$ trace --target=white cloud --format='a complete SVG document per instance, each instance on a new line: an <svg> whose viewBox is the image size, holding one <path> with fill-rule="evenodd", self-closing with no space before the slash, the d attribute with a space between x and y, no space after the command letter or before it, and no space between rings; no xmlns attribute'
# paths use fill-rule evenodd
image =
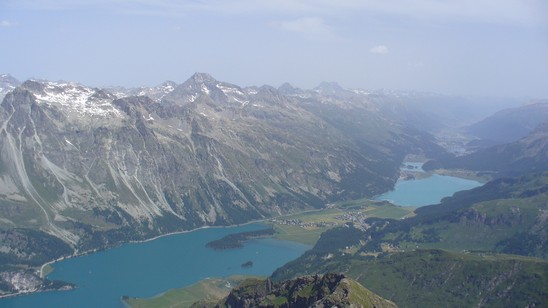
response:
<svg viewBox="0 0 548 308"><path fill-rule="evenodd" d="M14 23L7 20L1 20L0 23L0 27L11 27L15 25Z"/></svg>
<svg viewBox="0 0 548 308"><path fill-rule="evenodd" d="M376 14L401 15L413 18L443 21L452 20L463 20L487 23L520 24L533 24L546 23L548 5L546 0L411 0L273 0L205 0L190 3L173 0L137 0L136 2L149 8L173 10L210 10L235 13L252 13L258 11L296 13L321 16L326 15L339 15L350 11L354 12L358 11ZM116 0L120 5L135 2L127 0Z"/></svg>
<svg viewBox="0 0 548 308"><path fill-rule="evenodd" d="M289 21L283 21L274 23L274 25L284 30L295 33L299 34L309 39L332 39L336 37L331 27L325 23L324 19L317 17L306 17L295 20Z"/></svg>
<svg viewBox="0 0 548 308"><path fill-rule="evenodd" d="M350 11L367 13L406 16L411 18L444 21L460 20L487 23L518 24L533 25L546 24L548 19L548 2L544 0L389 0L243 0L210 0L190 1L168 0L17 0L17 6L33 9L49 9L56 10L80 8L102 8L127 13L154 14L177 14L200 11L213 11L226 13L249 14L259 12L280 12L322 16L343 14Z"/></svg>
<svg viewBox="0 0 548 308"><path fill-rule="evenodd" d="M373 47L368 50L372 53L377 54L382 54L380 55L387 54L389 52L388 47L384 45L378 45Z"/></svg>

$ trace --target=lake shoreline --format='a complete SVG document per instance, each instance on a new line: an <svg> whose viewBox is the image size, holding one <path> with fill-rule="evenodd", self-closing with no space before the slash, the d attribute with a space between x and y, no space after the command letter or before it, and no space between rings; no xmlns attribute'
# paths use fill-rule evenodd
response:
<svg viewBox="0 0 548 308"><path fill-rule="evenodd" d="M303 254L310 246L296 242L271 238L252 239L240 249L217 250L208 248L205 244L228 235L258 230L269 229L270 224L248 222L245 226L205 228L168 237L135 245L125 245L80 258L67 259L54 265L57 270L46 278L53 281L67 281L79 286L72 292L20 292L16 298L2 300L0 306L21 307L33 307L42 302L53 303L57 306L75 306L85 298L85 304L81 307L121 307L120 296L125 295L132 297L147 297L156 295L171 289L184 287L198 282L206 277L227 277L233 275L253 275L268 276L277 268ZM240 265L251 260L254 266L244 268ZM34 288L27 288L27 290L39 291Z"/></svg>
<svg viewBox="0 0 548 308"><path fill-rule="evenodd" d="M117 247L128 244L138 244L153 241L161 238L180 234L184 234L198 231L206 229L219 229L230 228L249 225L252 224L258 224L265 223L266 226L269 220L289 215L300 214L323 210L324 208L319 209L311 209L293 213L289 213L272 217L249 221L244 223L238 224L219 226L215 226L207 225L192 229L171 232L164 234L157 235L153 237L141 240L132 240L100 249L95 249L81 252L77 252L71 255L61 257L47 262L41 265L37 275L42 279L47 279L47 275L51 274L54 270L54 263L74 258L85 256ZM34 291L26 291L3 295L0 295L0 299L12 297L31 295L32 294L45 292L66 291L64 290L36 290ZM43 273L46 266L52 266L53 269L48 274L44 276Z"/></svg>
<svg viewBox="0 0 548 308"><path fill-rule="evenodd" d="M136 244L150 242L164 237L194 232L206 229L219 229L250 225L251 224L264 224L268 225L270 220L289 215L308 213L317 211L321 211L328 207L327 203L323 208L313 208L293 213L287 213L283 215L279 215L250 221L241 224L223 225L216 226L214 225L205 225L193 229L176 231L157 235L146 239L125 241L101 248L84 251L76 251L71 255L64 256L47 262L40 266L36 273L41 279L47 280L47 278L55 269L45 273L47 266L51 266L53 269L53 264L65 260L88 255L118 247L128 244ZM65 290L49 289L29 291L24 291L10 294L0 295L0 299L12 297L30 295L36 293L58 291L63 291ZM416 170L402 169L402 172L419 173L425 173L422 168L418 168L422 171ZM428 177L437 174L444 176L448 176L445 174L436 172L437 170L433 172L428 172ZM374 201L382 201L376 198L382 195L370 197L369 200ZM403 162L402 165L408 164L410 162ZM402 179L397 179L396 184L401 180ZM393 204L400 207L402 205Z"/></svg>
<svg viewBox="0 0 548 308"><path fill-rule="evenodd" d="M429 205L437 204L442 200L430 200L426 202L415 200L402 203L400 196L402 190L410 190L409 186L414 185L419 182L426 181L432 181L434 177L447 180L453 180L468 181L471 183L470 187L463 187L453 192L447 191L448 194L442 197L450 196L456 192L463 190L467 190L476 187L484 185L490 179L487 177L483 177L472 171L462 170L451 170L441 169L426 171L422 169L423 162L411 161L403 161L400 170L400 175L391 190L375 196L371 200L378 201L387 201L397 206L410 207L419 207ZM405 195L410 195L411 191L407 191Z"/></svg>
<svg viewBox="0 0 548 308"><path fill-rule="evenodd" d="M95 249L82 252L78 252L72 255L61 257L57 259L46 262L40 267L39 276L42 280L47 278L43 275L43 271L46 266L51 265L57 262L72 258L79 257L91 254L123 245L128 244L133 244L144 243L165 237L179 234L183 234L211 228L228 228L247 225L257 223L263 223L273 219L289 215L300 214L323 210L326 207L319 209L314 209L306 210L294 213L290 213L257 220L253 220L245 223L222 226L215 226L207 225L188 230L184 230L171 232L154 236L154 237L141 240L132 240L100 249ZM443 176L452 176L464 179L470 179L466 177L460 177L456 175L449 175L441 170L435 170L432 172L427 172L423 171L421 166L421 171L413 171L419 173L426 173L429 175L423 178L426 178L436 174ZM383 201L376 198L380 197L390 191L368 198L372 201ZM412 164L416 164L419 162L408 162L404 161L401 165ZM395 184L401 181L411 181L409 180L398 179ZM32 292L26 292L25 294L34 293ZM404 171L411 171L413 170L401 170ZM477 181L483 184L483 181ZM0 298L4 298L1 295ZM389 191L395 190L393 189ZM52 270L48 275L52 272Z"/></svg>
<svg viewBox="0 0 548 308"><path fill-rule="evenodd" d="M135 244L144 243L156 240L164 237L181 234L189 233L198 231L206 229L229 228L248 225L251 224L260 223L268 220L272 218L265 218L265 219L250 221L245 223L239 224L230 225L222 226L202 226L194 229L170 232L165 234L158 235L151 238L146 239L142 240L133 240L125 242L120 243L116 245L111 246L100 249L95 249L87 251L77 253L67 256L61 257L57 259L49 261L43 264L40 268L39 273L40 278L45 279L42 275L44 268L49 265L53 267L52 264L65 260L69 259L88 255L102 251L118 247L123 245L130 244ZM27 292L24 294L30 294L36 292ZM47 275L51 274L54 270L51 270Z"/></svg>
<svg viewBox="0 0 548 308"><path fill-rule="evenodd" d="M319 211L323 209L312 209L299 212L281 215L250 221L244 223L221 226L211 226L209 225L203 226L189 230L184 230L171 232L164 234L157 235L153 237L141 240L134 240L123 242L107 247L74 253L74 254L61 257L47 262L41 265L36 274L42 279L47 280L47 276L55 270L53 264L70 259L89 255L118 247L129 244L138 244L150 242L162 238L175 235L184 234L210 229L221 229L239 227L255 224L265 224L265 226L270 225L267 222L272 219L278 217L282 217L288 215L311 212L312 211ZM0 300L4 299L30 295L48 292L63 292L69 289L38 289L31 291L27 290L9 294L0 295ZM44 270L47 266L51 266L53 269L44 276Z"/></svg>
<svg viewBox="0 0 548 308"><path fill-rule="evenodd" d="M401 180L397 182L394 189L390 191L377 196L373 200L380 201L387 201L395 205L405 207L420 207L439 204L443 198L449 197L458 192L472 189L485 184L478 181L452 176L433 173L430 177L413 180Z"/></svg>

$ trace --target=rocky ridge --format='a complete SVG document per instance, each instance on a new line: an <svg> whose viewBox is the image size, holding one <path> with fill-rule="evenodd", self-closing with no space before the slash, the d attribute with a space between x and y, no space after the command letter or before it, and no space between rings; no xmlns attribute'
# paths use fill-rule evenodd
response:
<svg viewBox="0 0 548 308"><path fill-rule="evenodd" d="M546 170L548 165L548 117L546 121L541 123L533 130L524 137L516 141L504 144L496 145L482 149L467 155L455 157L449 156L426 162L423 167L425 170L429 170L441 168L452 169L465 169L492 174L498 177L507 176L514 176L532 172L541 172Z"/></svg>
<svg viewBox="0 0 548 308"><path fill-rule="evenodd" d="M265 280L249 279L241 283L237 288L233 289L227 297L214 305L199 303L195 304L194 307L278 307L356 307L397 307L394 303L384 299L368 290L354 280L347 278L341 274L328 273L324 275L304 276L274 284L270 279Z"/></svg>
<svg viewBox="0 0 548 308"><path fill-rule="evenodd" d="M472 125L465 127L466 132L480 138L474 143L501 144L514 142L525 137L534 131L536 127L544 122L548 122L548 100L532 100L522 106L502 110Z"/></svg>
<svg viewBox="0 0 548 308"><path fill-rule="evenodd" d="M427 135L406 131L404 127L375 114L365 99L350 101L346 106L343 99L317 94L304 100L296 96L288 96L269 86L244 88L216 80L208 74L198 73L179 86L169 82L153 91L158 96L131 96L69 82L26 81L6 95L0 107L0 199L2 203L0 228L19 227L40 230L55 235L79 250L95 249L130 239L142 239L158 234L210 225L227 225L323 205L334 200L370 196L384 191L393 185L400 161L407 152L435 147ZM333 115L339 110L367 115L368 126L350 121L342 125L338 119L318 115L320 105L330 107ZM369 123L377 125L371 131Z"/></svg>
<svg viewBox="0 0 548 308"><path fill-rule="evenodd" d="M5 95L9 92L16 88L20 83L19 81L12 76L8 74L1 74L0 77L0 100L2 100Z"/></svg>

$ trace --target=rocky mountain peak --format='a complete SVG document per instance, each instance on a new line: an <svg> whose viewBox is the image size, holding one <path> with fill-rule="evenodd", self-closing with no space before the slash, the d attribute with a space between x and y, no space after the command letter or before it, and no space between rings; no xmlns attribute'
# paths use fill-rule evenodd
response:
<svg viewBox="0 0 548 308"><path fill-rule="evenodd" d="M297 88L292 86L289 82L286 82L284 83L278 87L278 90L285 90L292 91Z"/></svg>
<svg viewBox="0 0 548 308"><path fill-rule="evenodd" d="M11 86L15 87L16 86L20 84L20 82L15 78L9 74L0 74L0 87Z"/></svg>
<svg viewBox="0 0 548 308"><path fill-rule="evenodd" d="M368 290L357 282L347 278L341 274L329 273L324 275L304 276L274 284L270 279L264 280L250 279L244 282L238 287L232 290L230 294L224 299L215 305L201 305L197 303L193 307L203 306L208 307L338 307L397 307L394 303L384 299Z"/></svg>
<svg viewBox="0 0 548 308"><path fill-rule="evenodd" d="M179 103L186 103L193 102L200 96L209 94L211 90L215 88L216 80L208 74L204 73L196 73L183 83L175 87L165 98L168 101Z"/></svg>
<svg viewBox="0 0 548 308"><path fill-rule="evenodd" d="M286 95L291 95L302 94L304 91L291 85L291 84L287 82L278 87L278 91L283 94Z"/></svg>
<svg viewBox="0 0 548 308"><path fill-rule="evenodd" d="M165 98L166 100L180 104L184 104L194 102L201 97L204 98L208 98L205 100L219 104L224 104L233 103L239 105L245 105L248 100L246 95L240 87L235 85L219 81L215 79L210 75L206 73L196 73L182 84L178 86L170 93Z"/></svg>
<svg viewBox="0 0 548 308"><path fill-rule="evenodd" d="M336 82L321 82L318 86L313 89L316 92L322 95L328 96L332 96L336 97L345 98L353 95L353 92L343 88Z"/></svg>
<svg viewBox="0 0 548 308"><path fill-rule="evenodd" d="M12 76L8 74L1 74L0 77L0 102L6 94L14 89L19 85L20 85L20 82Z"/></svg>
<svg viewBox="0 0 548 308"><path fill-rule="evenodd" d="M15 109L19 109L23 108L24 109L29 110L30 106L37 103L34 97L31 92L20 87L18 87L6 94L0 105L4 109L5 109L7 113L13 113ZM2 117L0 114L0 119L6 118L6 116Z"/></svg>
<svg viewBox="0 0 548 308"><path fill-rule="evenodd" d="M320 104L321 95L307 99L311 104L300 103L299 97L288 97L270 86L245 88L215 80L207 74L196 74L160 100L140 94L131 94L122 98L110 93L118 90L102 90L75 83L30 80L11 91L0 106L0 205L0 227L18 226L20 222L31 229L42 230L84 251L132 239L141 239L173 231L191 229L203 226L236 224L299 210L311 209L344 198L359 198L380 193L392 186L393 172L399 172L400 150L422 145L395 126L380 124L371 136L401 135L402 141L389 147L381 140L351 133L365 131L360 121L342 126L330 125L341 119L355 120L347 114L361 112L355 117L378 120L358 107L348 112L334 104L327 106ZM362 151L357 142L363 142L372 151ZM382 171L374 164L383 160Z"/></svg>
<svg viewBox="0 0 548 308"><path fill-rule="evenodd" d="M100 89L87 87L77 83L60 82L56 82L37 80L29 80L21 84L20 88L29 91L35 96L36 100L39 104L54 105L58 107L62 112L75 115L79 117L86 116L110 117L111 116L120 117L121 113L111 104L112 100L116 99L115 95Z"/></svg>
<svg viewBox="0 0 548 308"><path fill-rule="evenodd" d="M31 79L23 82L20 86L22 88L34 93L41 93L44 91L45 87L45 86L44 82L37 80Z"/></svg>
<svg viewBox="0 0 548 308"><path fill-rule="evenodd" d="M177 87L177 83L173 81L168 80L158 85L152 87L148 87L144 86L133 88L129 88L114 86L105 89L114 94L118 98L122 98L132 96L147 96L153 100L157 102L161 101L164 97L170 93Z"/></svg>
<svg viewBox="0 0 548 308"><path fill-rule="evenodd" d="M335 92L346 91L345 89L340 86L337 82L330 82L322 81L318 86L314 88L314 90L324 92Z"/></svg>
<svg viewBox="0 0 548 308"><path fill-rule="evenodd" d="M207 73L195 72L186 82L191 81L195 83L202 84L214 85L218 83L218 81L209 74Z"/></svg>
<svg viewBox="0 0 548 308"><path fill-rule="evenodd" d="M279 90L271 86L267 85L264 85L259 88L258 87L257 98L262 101L267 102L273 104L278 104L283 102L287 100L287 97L282 94Z"/></svg>
<svg viewBox="0 0 548 308"><path fill-rule="evenodd" d="M177 85L177 83L173 81L169 80L166 81L161 84L160 83L160 87L168 88L172 88L172 89L176 87Z"/></svg>

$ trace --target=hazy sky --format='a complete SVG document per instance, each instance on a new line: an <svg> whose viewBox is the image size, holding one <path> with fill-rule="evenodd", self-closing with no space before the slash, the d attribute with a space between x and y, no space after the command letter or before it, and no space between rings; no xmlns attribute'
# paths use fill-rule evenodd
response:
<svg viewBox="0 0 548 308"><path fill-rule="evenodd" d="M410 89L451 94L505 96L521 96L548 98L548 0L188 0L0 0L0 73L10 73L21 80L33 77L55 80L71 80L94 86L113 85L133 86L158 84L166 80L182 82L195 72L208 72L218 79L244 86L268 84L277 86L286 81L303 88L312 88L322 81L336 81L345 87L373 89Z"/></svg>

